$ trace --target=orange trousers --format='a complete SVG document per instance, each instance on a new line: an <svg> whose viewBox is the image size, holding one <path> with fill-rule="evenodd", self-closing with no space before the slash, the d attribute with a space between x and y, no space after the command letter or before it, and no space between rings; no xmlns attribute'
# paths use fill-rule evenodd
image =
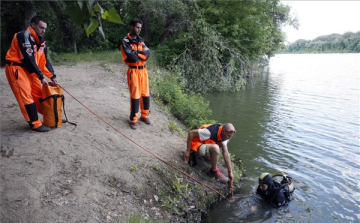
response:
<svg viewBox="0 0 360 223"><path fill-rule="evenodd" d="M138 118L139 107L140 105L141 113L141 117L143 118L147 118L149 114L150 102L149 92L148 77L148 73L146 68L142 69L133 68L129 68L127 72L127 78L128 86L130 94L130 121L133 122L137 122Z"/></svg>
<svg viewBox="0 0 360 223"><path fill-rule="evenodd" d="M41 83L36 74L29 74L26 69L20 66L6 65L5 70L8 82L17 101L21 111L25 119L34 130L42 125L41 121L38 116L38 112L42 115L42 108L39 100L42 96L42 87Z"/></svg>

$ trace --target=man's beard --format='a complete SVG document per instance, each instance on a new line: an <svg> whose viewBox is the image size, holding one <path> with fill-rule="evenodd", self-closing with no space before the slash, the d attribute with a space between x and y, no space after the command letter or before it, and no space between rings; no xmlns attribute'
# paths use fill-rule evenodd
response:
<svg viewBox="0 0 360 223"><path fill-rule="evenodd" d="M132 31L132 35L134 36L138 36L139 35L135 32L137 31Z"/></svg>

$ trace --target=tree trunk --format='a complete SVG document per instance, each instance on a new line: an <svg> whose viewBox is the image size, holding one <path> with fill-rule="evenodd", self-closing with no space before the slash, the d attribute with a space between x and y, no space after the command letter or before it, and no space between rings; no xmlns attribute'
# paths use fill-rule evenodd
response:
<svg viewBox="0 0 360 223"><path fill-rule="evenodd" d="M77 48L77 44L76 39L73 39L73 43L74 53L77 54L78 53Z"/></svg>
<svg viewBox="0 0 360 223"><path fill-rule="evenodd" d="M160 38L160 45L163 45L165 41L168 37L170 34L170 30L172 23L172 18L168 18L165 25L165 30L162 34Z"/></svg>
<svg viewBox="0 0 360 223"><path fill-rule="evenodd" d="M148 26L146 11L144 10L144 6L141 1L142 0L138 0L137 2L138 6L137 5L139 12L139 18L141 19L143 23L142 28L143 32L142 36L146 42L149 38L150 36L149 24Z"/></svg>
<svg viewBox="0 0 360 223"><path fill-rule="evenodd" d="M146 18L144 17L146 16L142 17L143 25L144 34L143 37L146 42L149 38L149 34L150 32L149 30L149 26Z"/></svg>
<svg viewBox="0 0 360 223"><path fill-rule="evenodd" d="M35 9L36 9L34 4L31 2L29 2L25 8L24 15L24 25L23 29L25 29L30 26L30 21L32 17L36 15Z"/></svg>

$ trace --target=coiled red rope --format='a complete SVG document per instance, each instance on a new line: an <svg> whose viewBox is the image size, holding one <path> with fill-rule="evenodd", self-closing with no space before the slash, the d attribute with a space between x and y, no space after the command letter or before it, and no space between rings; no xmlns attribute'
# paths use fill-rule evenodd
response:
<svg viewBox="0 0 360 223"><path fill-rule="evenodd" d="M192 180L202 185L221 196L223 198L230 202L225 196L215 189L211 187L197 179L191 176L182 170L175 166L167 162L163 159L150 151L133 140L117 129L105 120L90 109L80 101L63 87L60 84L59 86L66 92L75 100L86 109L95 116L115 131L120 134L125 138L127 139L139 147L146 152L162 162L181 173L182 174ZM232 195L233 197L233 183L231 180L231 185Z"/></svg>

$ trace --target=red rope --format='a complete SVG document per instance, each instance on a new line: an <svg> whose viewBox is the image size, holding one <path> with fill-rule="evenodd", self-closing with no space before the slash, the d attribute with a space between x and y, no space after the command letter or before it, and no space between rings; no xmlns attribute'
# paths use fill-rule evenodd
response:
<svg viewBox="0 0 360 223"><path fill-rule="evenodd" d="M231 183L230 184L232 197L232 201L235 201L234 196L234 190L233 179L231 179Z"/></svg>
<svg viewBox="0 0 360 223"><path fill-rule="evenodd" d="M102 118L86 106L81 102L74 96L66 90L66 89L59 85L62 89L66 92L74 99L86 109L91 113L110 127L114 130L133 143L148 153L164 163L169 166L181 173L187 177L206 187L214 192L218 194L222 197L228 201L229 201L225 196L215 189L202 182L191 176L182 170L177 167L172 165L150 151L139 144L135 142L135 141L128 137ZM233 186L231 186L232 190L233 192Z"/></svg>

